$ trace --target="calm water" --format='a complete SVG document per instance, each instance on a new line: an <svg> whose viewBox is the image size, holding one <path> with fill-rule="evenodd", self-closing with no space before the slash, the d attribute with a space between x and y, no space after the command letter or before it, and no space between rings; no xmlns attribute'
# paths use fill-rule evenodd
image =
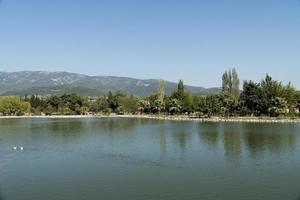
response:
<svg viewBox="0 0 300 200"><path fill-rule="evenodd" d="M300 124L259 124L237 123L210 123L180 122L132 119L1 119L0 124L0 200L83 200L87 199L120 200L191 200L278 200L300 200ZM14 151L12 146L24 146L24 151Z"/></svg>

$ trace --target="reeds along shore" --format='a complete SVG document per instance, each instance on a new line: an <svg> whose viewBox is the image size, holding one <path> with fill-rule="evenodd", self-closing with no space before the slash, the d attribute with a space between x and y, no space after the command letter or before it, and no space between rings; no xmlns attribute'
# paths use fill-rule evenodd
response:
<svg viewBox="0 0 300 200"><path fill-rule="evenodd" d="M103 115L98 114L94 115L63 115L41 116L33 116L35 115L29 116L0 116L0 119L32 119L36 118L49 119L69 119L92 118L127 118L146 119L165 120L180 121L184 121L207 122L235 122L258 123L300 123L300 118L287 118L289 117L283 118L261 117L218 117L202 118L194 117L179 115L115 115L117 114Z"/></svg>

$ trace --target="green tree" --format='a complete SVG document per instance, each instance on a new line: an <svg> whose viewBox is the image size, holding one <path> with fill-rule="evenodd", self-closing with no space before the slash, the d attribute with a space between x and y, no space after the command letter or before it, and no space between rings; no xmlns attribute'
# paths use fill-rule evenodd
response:
<svg viewBox="0 0 300 200"><path fill-rule="evenodd" d="M240 82L236 68L233 68L232 71L232 89L231 93L237 102L238 98L239 100L240 90Z"/></svg>
<svg viewBox="0 0 300 200"><path fill-rule="evenodd" d="M57 112L59 107L62 107L63 106L63 102L61 100L58 96L52 96L48 99L47 104L49 105L48 108L48 110L54 110L54 112ZM49 106L50 106L54 109L49 109L51 108Z"/></svg>
<svg viewBox="0 0 300 200"><path fill-rule="evenodd" d="M272 77L267 74L264 80L261 81L261 86L263 94L264 101L266 105L267 109L269 115L274 115L274 109L276 110L275 108L279 108L277 110L285 109L286 108L281 108L278 104L286 102L287 104L288 109L285 111L289 112L288 108L292 111L295 106L296 108L296 92L293 86L289 83L289 84L285 86L280 82L272 79Z"/></svg>
<svg viewBox="0 0 300 200"><path fill-rule="evenodd" d="M264 115L268 115L275 116L281 114L286 113L290 111L293 112L297 112L297 107L296 92L294 88L290 83L285 86L280 82L272 79L272 77L268 75L258 84L251 81L244 81L243 91L240 98L240 108L243 114Z"/></svg>
<svg viewBox="0 0 300 200"><path fill-rule="evenodd" d="M118 112L121 113L132 113L132 114L137 112L138 110L138 102L137 98L132 95L129 96L127 95L123 96L120 96L118 100L119 103L117 104L119 105L118 108Z"/></svg>
<svg viewBox="0 0 300 200"><path fill-rule="evenodd" d="M150 112L155 113L159 113L164 111L165 109L165 103L164 99L161 99L160 93L157 93L149 96L150 108Z"/></svg>
<svg viewBox="0 0 300 200"><path fill-rule="evenodd" d="M142 113L149 113L151 109L151 105L149 100L147 99L140 99L138 102L138 110Z"/></svg>
<svg viewBox="0 0 300 200"><path fill-rule="evenodd" d="M206 97L204 96L194 96L193 99L193 108L192 108L194 112L200 116L204 114L206 111L206 106L207 108L206 101Z"/></svg>
<svg viewBox="0 0 300 200"><path fill-rule="evenodd" d="M160 80L159 84L158 99L160 102L164 102L165 94L165 82L162 80Z"/></svg>
<svg viewBox="0 0 300 200"><path fill-rule="evenodd" d="M117 109L118 105L117 96L112 94L112 93L110 90L108 93L107 100L109 104L109 107L113 110L111 111L115 111Z"/></svg>
<svg viewBox="0 0 300 200"><path fill-rule="evenodd" d="M170 99L168 103L169 103L168 106L169 113L174 114L180 113L182 109L182 105L180 101L178 99L174 98L173 98L171 99Z"/></svg>
<svg viewBox="0 0 300 200"><path fill-rule="evenodd" d="M185 92L183 80L180 80L178 84L178 86L177 90L178 94L182 97L184 96L184 92Z"/></svg>
<svg viewBox="0 0 300 200"><path fill-rule="evenodd" d="M279 97L276 97L272 99L271 104L272 104L270 108L269 106L268 112L269 110L270 116L275 117L277 117L282 114L286 114L288 111L288 105L287 101L283 98Z"/></svg>
<svg viewBox="0 0 300 200"><path fill-rule="evenodd" d="M185 92L184 97L182 101L182 112L184 112L191 113L193 110L193 99L192 95L188 92Z"/></svg>
<svg viewBox="0 0 300 200"><path fill-rule="evenodd" d="M107 99L107 97L103 96L105 97L101 97L96 100L96 101L91 103L90 108L91 111L94 112L99 113L97 112L109 113L111 112L110 105Z"/></svg>
<svg viewBox="0 0 300 200"><path fill-rule="evenodd" d="M300 105L300 93L298 92L296 92L295 97L296 101L295 99L296 102L295 107L294 109L296 109L294 111L296 112L294 113L299 113Z"/></svg>
<svg viewBox="0 0 300 200"><path fill-rule="evenodd" d="M297 106L297 94L296 90L292 85L291 83L287 83L289 84L285 86L283 91L282 94L282 98L284 98L286 100L290 111L294 111Z"/></svg>
<svg viewBox="0 0 300 200"><path fill-rule="evenodd" d="M220 96L221 103L222 105L221 110L223 115L226 116L230 116L234 114L236 112L237 112L238 107L238 103L234 96L232 94L228 93L222 93Z"/></svg>
<svg viewBox="0 0 300 200"><path fill-rule="evenodd" d="M188 93L186 92L185 91L183 80L180 80L177 87L177 90L173 92L169 98L168 105L167 105L169 112L174 113L175 109L176 111L176 113L189 112L191 111L191 106L192 108L191 102L192 104L192 99ZM170 107L172 111L170 111Z"/></svg>
<svg viewBox="0 0 300 200"><path fill-rule="evenodd" d="M30 107L31 109L30 103L26 102L21 100L20 97L14 96L6 96L8 97L4 97L0 98L0 113L2 113L4 115L23 115L26 113L30 113Z"/></svg>
<svg viewBox="0 0 300 200"><path fill-rule="evenodd" d="M176 90L171 94L170 99L174 99L174 98L180 101L182 101L184 98L185 92L184 85L182 80L180 80L177 87L177 90Z"/></svg>
<svg viewBox="0 0 300 200"><path fill-rule="evenodd" d="M222 76L222 92L225 93L231 94L234 97L235 101L238 101L240 93L240 81L238 75L238 74L235 68L234 68L231 70L225 71L223 75Z"/></svg>
<svg viewBox="0 0 300 200"><path fill-rule="evenodd" d="M222 76L222 92L226 92L230 93L231 87L231 71L227 72L229 71L225 71Z"/></svg>
<svg viewBox="0 0 300 200"><path fill-rule="evenodd" d="M61 96L60 97L60 107L67 107L71 112L71 114L81 114L81 107L83 106L84 100L82 97L76 94L65 94Z"/></svg>
<svg viewBox="0 0 300 200"><path fill-rule="evenodd" d="M261 86L263 93L264 91L265 96L268 100L269 102L267 103L271 104L272 99L274 99L276 97L282 97L282 96L284 92L284 88L282 84L282 83L272 79L272 77L267 74L264 80L261 81Z"/></svg>
<svg viewBox="0 0 300 200"><path fill-rule="evenodd" d="M205 112L203 112L209 116L209 117L213 115L216 115L220 114L222 105L221 102L219 95L210 95L206 97L206 105Z"/></svg>
<svg viewBox="0 0 300 200"><path fill-rule="evenodd" d="M266 114L268 107L266 104L266 99L264 98L264 94L260 86L260 84L255 83L252 81L245 81L243 85L243 92L241 93L240 100L241 114L244 115L254 115L258 116L264 114Z"/></svg>
<svg viewBox="0 0 300 200"><path fill-rule="evenodd" d="M157 93L150 95L148 99L150 104L150 112L153 113L160 113L164 111L165 111L165 97L166 99L165 92L165 82L162 80L160 80L159 84L159 88Z"/></svg>

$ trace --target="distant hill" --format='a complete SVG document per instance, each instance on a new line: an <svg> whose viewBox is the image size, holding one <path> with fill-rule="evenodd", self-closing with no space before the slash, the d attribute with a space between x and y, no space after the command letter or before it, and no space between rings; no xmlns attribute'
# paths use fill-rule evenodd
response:
<svg viewBox="0 0 300 200"><path fill-rule="evenodd" d="M80 74L65 72L30 71L22 71L18 72L0 72L0 95L16 95L35 94L44 95L68 93L76 93L85 96L100 96L105 94L109 91L115 92L120 91L128 94L132 94L140 96L145 96L153 93L157 91L159 86L159 80L153 79L146 80L123 77L107 76L91 76ZM195 95L203 95L219 93L221 88L208 88L208 89L201 87L189 86L185 86L188 91ZM165 84L166 93L169 94L173 92L177 87L177 83L166 81Z"/></svg>

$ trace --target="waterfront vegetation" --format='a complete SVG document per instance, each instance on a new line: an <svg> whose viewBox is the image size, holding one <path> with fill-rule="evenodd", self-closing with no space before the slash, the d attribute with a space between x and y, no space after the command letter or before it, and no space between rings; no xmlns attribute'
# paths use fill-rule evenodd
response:
<svg viewBox="0 0 300 200"><path fill-rule="evenodd" d="M94 98L80 96L76 94L64 94L60 96L50 96L44 97L36 95L30 95L23 97L10 96L0 98L0 113L3 115L74 115L97 114L108 114L112 113L121 114L144 114L167 115L186 115L196 117L206 117L217 116L224 117L247 116L267 116L271 117L288 116L298 116L300 104L300 95L290 83L286 85L279 81L273 80L271 76L267 75L261 82L257 83L250 81L244 81L242 91L240 88L240 82L236 68L225 72L222 77L222 92L219 94L215 94L204 96L193 95L185 90L184 84L182 80L179 81L177 89L170 95L165 95L164 81L160 82L157 93L151 95L146 97L139 97L118 92L114 93L110 92L105 96Z"/></svg>

